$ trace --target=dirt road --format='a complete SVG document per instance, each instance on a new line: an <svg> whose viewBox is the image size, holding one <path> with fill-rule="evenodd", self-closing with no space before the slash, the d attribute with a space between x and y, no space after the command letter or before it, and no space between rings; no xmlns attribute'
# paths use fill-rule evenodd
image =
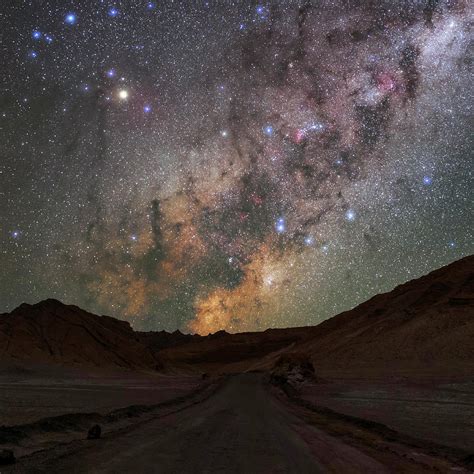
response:
<svg viewBox="0 0 474 474"><path fill-rule="evenodd" d="M20 460L16 466L4 472L131 473L260 473L378 472L393 472L377 460L308 424L293 414L280 402L268 394L259 374L243 374L231 378L226 385L205 401L179 412L141 424L125 432L111 434L100 440L81 442L76 448L65 452L59 457L36 455L30 459Z"/></svg>

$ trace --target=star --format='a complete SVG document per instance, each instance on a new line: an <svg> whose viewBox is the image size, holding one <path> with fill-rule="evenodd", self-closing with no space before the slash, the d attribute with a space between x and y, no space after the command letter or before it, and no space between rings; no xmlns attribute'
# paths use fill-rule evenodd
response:
<svg viewBox="0 0 474 474"><path fill-rule="evenodd" d="M41 38L42 37L42 33L40 31L36 30L34 30L32 34L33 39L37 40Z"/></svg>
<svg viewBox="0 0 474 474"><path fill-rule="evenodd" d="M356 217L356 214L354 210L350 209L346 211L345 216L346 220L350 221L354 221Z"/></svg>
<svg viewBox="0 0 474 474"><path fill-rule="evenodd" d="M108 14L110 17L114 17L118 16L119 12L117 8L113 7L112 7L108 9Z"/></svg>
<svg viewBox="0 0 474 474"><path fill-rule="evenodd" d="M259 18L263 20L267 18L268 14L268 10L263 6L261 5L257 5L256 10L256 12L259 17Z"/></svg>
<svg viewBox="0 0 474 474"><path fill-rule="evenodd" d="M432 178L429 176L424 176L423 179L423 184L426 186L430 186L432 183Z"/></svg>
<svg viewBox="0 0 474 474"><path fill-rule="evenodd" d="M143 109L146 114L150 113L152 109L150 105L145 105L143 108Z"/></svg>
<svg viewBox="0 0 474 474"><path fill-rule="evenodd" d="M107 77L111 78L115 77L116 73L115 69L111 68L113 69L106 70L108 71L106 73Z"/></svg>
<svg viewBox="0 0 474 474"><path fill-rule="evenodd" d="M274 132L274 130L272 125L265 125L263 129L264 133L268 136L272 136Z"/></svg>
<svg viewBox="0 0 474 474"><path fill-rule="evenodd" d="M72 13L68 13L65 17L65 23L71 25L72 25L76 24L77 20L77 18L76 14L71 12Z"/></svg>
<svg viewBox="0 0 474 474"><path fill-rule="evenodd" d="M318 122L314 122L310 124L306 127L307 132L308 131L323 131L324 129L324 124Z"/></svg>
<svg viewBox="0 0 474 474"><path fill-rule="evenodd" d="M129 96L129 92L125 89L121 89L120 91L119 89L118 95L119 99L123 100L127 100Z"/></svg>
<svg viewBox="0 0 474 474"><path fill-rule="evenodd" d="M285 232L286 230L286 226L285 219L282 217L281 217L277 219L275 226L276 232L280 234Z"/></svg>

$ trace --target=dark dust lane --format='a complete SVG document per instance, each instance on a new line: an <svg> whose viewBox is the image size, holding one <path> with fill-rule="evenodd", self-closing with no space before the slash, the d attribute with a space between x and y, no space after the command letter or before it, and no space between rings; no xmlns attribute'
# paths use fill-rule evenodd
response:
<svg viewBox="0 0 474 474"><path fill-rule="evenodd" d="M303 439L301 434L314 429L298 418L286 411L283 406L266 392L261 376L256 374L243 374L231 378L222 389L204 402L177 413L143 424L123 433L112 434L101 440L91 441L72 451L55 459L37 456L19 462L11 472L39 472L118 473L126 472L155 473L312 473L327 472L327 468L318 461L314 451ZM356 450L337 441L333 438L321 435L319 448L326 451L324 459L330 451L348 466L359 467L355 472L384 472L384 468L378 463Z"/></svg>

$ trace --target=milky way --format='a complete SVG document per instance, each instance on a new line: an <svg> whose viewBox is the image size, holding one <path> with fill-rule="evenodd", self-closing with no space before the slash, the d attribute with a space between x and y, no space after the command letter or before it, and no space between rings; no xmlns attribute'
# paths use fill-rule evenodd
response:
<svg viewBox="0 0 474 474"><path fill-rule="evenodd" d="M19 303L52 297L98 312L129 320L137 328L198 332L262 330L270 327L315 324L380 292L473 252L471 39L472 10L465 1L419 0L404 1L198 2L68 2L46 1L6 1L0 5L4 75L0 105L1 147L1 309L10 310Z"/></svg>

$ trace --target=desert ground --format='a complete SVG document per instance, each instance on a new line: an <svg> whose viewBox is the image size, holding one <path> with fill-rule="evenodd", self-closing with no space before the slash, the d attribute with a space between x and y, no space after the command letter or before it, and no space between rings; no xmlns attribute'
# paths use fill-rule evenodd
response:
<svg viewBox="0 0 474 474"><path fill-rule="evenodd" d="M470 380L455 378L434 379L430 377L414 379L377 381L371 380L336 380L320 384L308 384L302 389L301 397L315 405L327 407L337 412L381 423L401 433L405 433L416 438L426 440L464 450L470 453L474 452L474 383Z"/></svg>
<svg viewBox="0 0 474 474"><path fill-rule="evenodd" d="M330 472L376 473L391 472L470 472L466 466L453 459L463 450L445 449L436 445L418 441L402 433L384 432L379 425L363 424L357 419L341 417L334 412L313 411L294 403L281 391L268 383L266 377L258 372L226 377L208 397L197 403L191 403L169 413L155 413L154 417L134 422L118 430L109 432L97 440L75 439L51 449L34 453L1 472L39 472L112 473L123 472L198 473L307 473ZM375 402L383 412L385 400ZM423 409L423 402L419 400L419 406Z"/></svg>
<svg viewBox="0 0 474 474"><path fill-rule="evenodd" d="M0 425L15 425L29 423L45 418L70 413L85 413L96 412L104 414L112 410L133 405L157 404L187 394L199 385L201 378L197 376L186 376L155 374L115 370L87 371L79 369L67 369L59 367L52 367L34 371L26 370L5 370L0 375Z"/></svg>

